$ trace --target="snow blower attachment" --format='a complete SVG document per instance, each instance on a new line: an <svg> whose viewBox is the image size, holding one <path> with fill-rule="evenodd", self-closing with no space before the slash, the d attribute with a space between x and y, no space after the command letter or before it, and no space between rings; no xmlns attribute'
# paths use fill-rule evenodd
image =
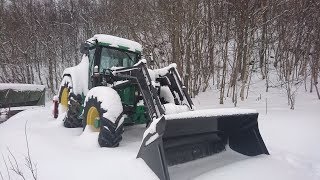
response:
<svg viewBox="0 0 320 180"><path fill-rule="evenodd" d="M0 109L3 109L2 113L6 113L9 117L29 107L34 106L43 106L45 103L45 88L43 85L27 84L16 84L0 83Z"/></svg>
<svg viewBox="0 0 320 180"><path fill-rule="evenodd" d="M230 109L196 110L178 73L175 63L164 68L152 70L147 69L146 61L141 58L142 47L139 43L125 39L107 35L96 35L81 46L80 50L83 55L81 63L74 67L67 68L64 72L58 98L54 101L57 109L58 102L66 111L64 121L64 126L70 128L78 127L89 128L95 131L99 131L98 142L101 147L118 147L122 138L123 126L137 124L148 124L143 139L137 158L142 158L161 180L169 180L168 166L174 165L191 161L221 152L228 146L235 151L248 156L252 156L269 153L259 132L257 119L259 114L252 110ZM59 111L55 111L56 118Z"/></svg>

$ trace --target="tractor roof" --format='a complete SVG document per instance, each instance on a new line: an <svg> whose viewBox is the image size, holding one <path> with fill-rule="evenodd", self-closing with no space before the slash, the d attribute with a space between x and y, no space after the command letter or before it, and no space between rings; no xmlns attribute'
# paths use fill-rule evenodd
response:
<svg viewBox="0 0 320 180"><path fill-rule="evenodd" d="M136 52L141 52L142 50L142 45L137 42L122 38L114 36L102 34L96 34L95 36L86 41L88 41L93 43L97 40L99 44L114 47L131 51Z"/></svg>

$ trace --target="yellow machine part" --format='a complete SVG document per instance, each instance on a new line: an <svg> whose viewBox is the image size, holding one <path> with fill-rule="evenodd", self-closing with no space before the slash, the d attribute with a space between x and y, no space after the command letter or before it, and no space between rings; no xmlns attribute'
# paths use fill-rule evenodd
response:
<svg viewBox="0 0 320 180"><path fill-rule="evenodd" d="M63 90L61 95L60 104L66 108L68 107L68 100L69 92L68 88L65 87Z"/></svg>
<svg viewBox="0 0 320 180"><path fill-rule="evenodd" d="M91 126L92 130L97 131L99 131L99 128L95 128L95 120L100 118L98 109L96 107L92 106L93 107L90 107L89 111L88 111L86 119L87 125Z"/></svg>

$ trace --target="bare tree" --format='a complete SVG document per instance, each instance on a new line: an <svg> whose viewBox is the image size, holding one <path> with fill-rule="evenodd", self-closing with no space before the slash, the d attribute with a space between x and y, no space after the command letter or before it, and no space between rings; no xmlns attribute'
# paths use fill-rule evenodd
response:
<svg viewBox="0 0 320 180"><path fill-rule="evenodd" d="M0 0L0 82L37 83L46 85L50 95L56 94L61 78L61 74L66 67L76 65L80 60L79 45L86 39L98 33L105 33L135 40L143 44L145 57L159 67L165 66L171 63L176 63L179 71L192 97L214 84L220 91L220 104L226 96L230 96L235 104L239 95L242 101L248 96L251 74L258 71L266 83L266 92L270 86L271 70L278 72L280 84L287 82L302 81L306 90L315 91L320 100L320 96L318 88L320 49L320 24L319 16L320 2L311 0L295 0L291 1L277 0L248 1L244 0L219 0L215 1L205 0L144 0L120 1L100 0L95 1L83 0L58 1L48 0L39 1L35 0Z"/></svg>

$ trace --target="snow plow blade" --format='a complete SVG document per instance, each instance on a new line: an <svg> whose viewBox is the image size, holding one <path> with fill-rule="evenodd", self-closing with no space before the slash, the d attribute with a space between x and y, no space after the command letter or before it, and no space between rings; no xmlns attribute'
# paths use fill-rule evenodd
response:
<svg viewBox="0 0 320 180"><path fill-rule="evenodd" d="M198 111L189 111L191 112L176 114L163 116L156 125L155 133L150 133L144 138L137 157L141 157L159 178L161 180L169 180L168 166L179 164L191 161L218 153L224 150L227 144L233 150L244 155L250 156L254 156L262 154L269 154L259 131L257 119L259 113L239 114L218 115L202 116L198 115L198 117L190 116L192 113ZM158 137L154 141L154 137Z"/></svg>

